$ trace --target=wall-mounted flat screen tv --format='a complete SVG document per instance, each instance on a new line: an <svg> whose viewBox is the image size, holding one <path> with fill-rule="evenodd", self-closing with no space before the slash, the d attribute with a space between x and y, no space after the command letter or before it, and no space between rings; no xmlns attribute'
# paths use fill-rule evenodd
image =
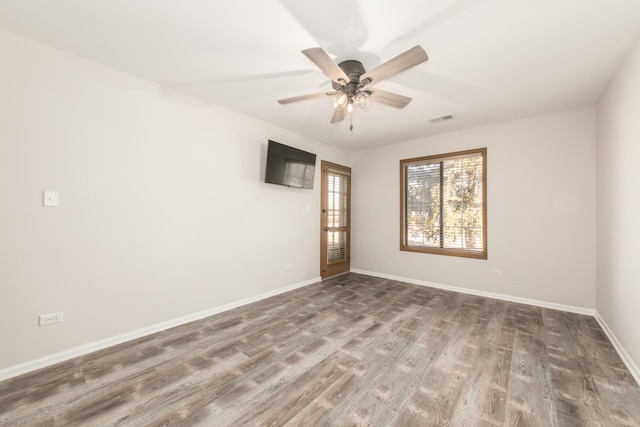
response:
<svg viewBox="0 0 640 427"><path fill-rule="evenodd" d="M266 167L265 176L265 182L275 184L298 188L313 189L316 158L316 154L311 153L270 140L268 142Z"/></svg>

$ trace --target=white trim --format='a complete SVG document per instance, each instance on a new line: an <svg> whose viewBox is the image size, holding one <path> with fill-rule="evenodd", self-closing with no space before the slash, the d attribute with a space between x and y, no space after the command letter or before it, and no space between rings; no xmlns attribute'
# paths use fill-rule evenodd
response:
<svg viewBox="0 0 640 427"><path fill-rule="evenodd" d="M293 290L307 286L321 281L320 276L311 279L248 298L167 321L101 340L81 345L31 361L0 370L0 381L42 368L135 339L201 319ZM634 363L600 314L597 310L559 304L489 292L480 291L448 285L439 284L364 270L356 269L351 269L351 272L400 281L417 285L458 292L531 305L593 316L602 328L616 350L638 384L640 384L640 370Z"/></svg>
<svg viewBox="0 0 640 427"><path fill-rule="evenodd" d="M564 311L579 314L588 315L594 317L601 327L609 339L624 363L638 384L640 384L640 370L625 350L624 348L597 310L548 302L496 293L480 291L471 289L423 281L359 269L351 269L351 272L377 277L400 281L417 285L452 291L502 300Z"/></svg>
<svg viewBox="0 0 640 427"><path fill-rule="evenodd" d="M636 382L640 385L640 370L628 354L608 325L597 310L596 311L594 317L601 327L611 342L624 363L634 378Z"/></svg>
<svg viewBox="0 0 640 427"><path fill-rule="evenodd" d="M580 307L549 302L497 293L482 291L454 286L424 281L365 270L355 269L351 269L351 272L377 277L400 281L416 285L440 289L501 300L529 305L559 310L579 314L595 316L595 309L591 309Z"/></svg>
<svg viewBox="0 0 640 427"><path fill-rule="evenodd" d="M322 278L317 277L251 297L232 302L227 304L155 324L129 332L104 339L84 344L14 366L0 370L0 381L4 380L80 356L145 336L198 320L245 305L319 282Z"/></svg>

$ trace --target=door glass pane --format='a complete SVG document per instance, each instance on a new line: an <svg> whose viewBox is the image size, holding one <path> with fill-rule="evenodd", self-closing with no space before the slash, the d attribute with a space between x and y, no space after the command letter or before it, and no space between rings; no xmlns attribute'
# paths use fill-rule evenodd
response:
<svg viewBox="0 0 640 427"><path fill-rule="evenodd" d="M347 248L347 231L336 231L334 232L328 232L327 241L327 264L329 264L346 260Z"/></svg>
<svg viewBox="0 0 640 427"><path fill-rule="evenodd" d="M328 189L327 193L328 197L328 211L327 226L330 228L346 227L348 218L347 219L348 181L348 177L347 176L329 172L327 179Z"/></svg>

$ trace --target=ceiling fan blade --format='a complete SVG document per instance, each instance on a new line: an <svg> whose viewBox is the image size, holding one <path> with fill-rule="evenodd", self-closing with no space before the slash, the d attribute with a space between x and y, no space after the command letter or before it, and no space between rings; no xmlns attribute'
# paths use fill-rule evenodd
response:
<svg viewBox="0 0 640 427"><path fill-rule="evenodd" d="M428 55L421 46L417 45L416 46L395 57L373 69L363 74L360 78L360 82L366 82L366 84L375 83L388 78L428 60Z"/></svg>
<svg viewBox="0 0 640 427"><path fill-rule="evenodd" d="M370 88L366 90L371 91L370 99L375 102L385 104L397 108L403 108L413 99L402 95L374 88Z"/></svg>
<svg viewBox="0 0 640 427"><path fill-rule="evenodd" d="M318 46L322 46L327 50L340 57L348 57L354 53L360 51L363 44L367 41L368 35L367 25L363 15L359 0L326 0L320 1L280 0L279 1L315 42ZM336 28L341 29L336 32ZM331 25L327 25L330 21Z"/></svg>
<svg viewBox="0 0 640 427"><path fill-rule="evenodd" d="M302 53L306 56L328 77L333 81L339 83L343 80L342 84L348 83L350 79L344 72L321 47L316 47L303 50Z"/></svg>
<svg viewBox="0 0 640 427"><path fill-rule="evenodd" d="M457 15L465 12L465 10L477 5L477 0L456 0L452 2L451 1L449 6L445 7L428 18L421 23L394 39L388 44L395 44L404 42L407 40L413 39L417 36L433 30L447 21L452 19Z"/></svg>
<svg viewBox="0 0 640 427"><path fill-rule="evenodd" d="M333 116L331 120L331 123L335 123L344 120L345 116L345 110L342 108L338 108L340 109L335 109L334 112Z"/></svg>
<svg viewBox="0 0 640 427"><path fill-rule="evenodd" d="M332 95L335 92L320 92L318 93L308 94L299 96L282 99L278 99L278 103L283 104L287 104L301 101L311 99L321 98Z"/></svg>

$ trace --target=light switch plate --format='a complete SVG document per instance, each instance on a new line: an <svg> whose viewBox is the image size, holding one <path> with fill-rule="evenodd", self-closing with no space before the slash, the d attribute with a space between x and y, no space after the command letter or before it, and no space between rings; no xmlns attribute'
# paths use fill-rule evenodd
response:
<svg viewBox="0 0 640 427"><path fill-rule="evenodd" d="M59 196L57 191L43 191L43 205L46 207L58 207L59 205Z"/></svg>

